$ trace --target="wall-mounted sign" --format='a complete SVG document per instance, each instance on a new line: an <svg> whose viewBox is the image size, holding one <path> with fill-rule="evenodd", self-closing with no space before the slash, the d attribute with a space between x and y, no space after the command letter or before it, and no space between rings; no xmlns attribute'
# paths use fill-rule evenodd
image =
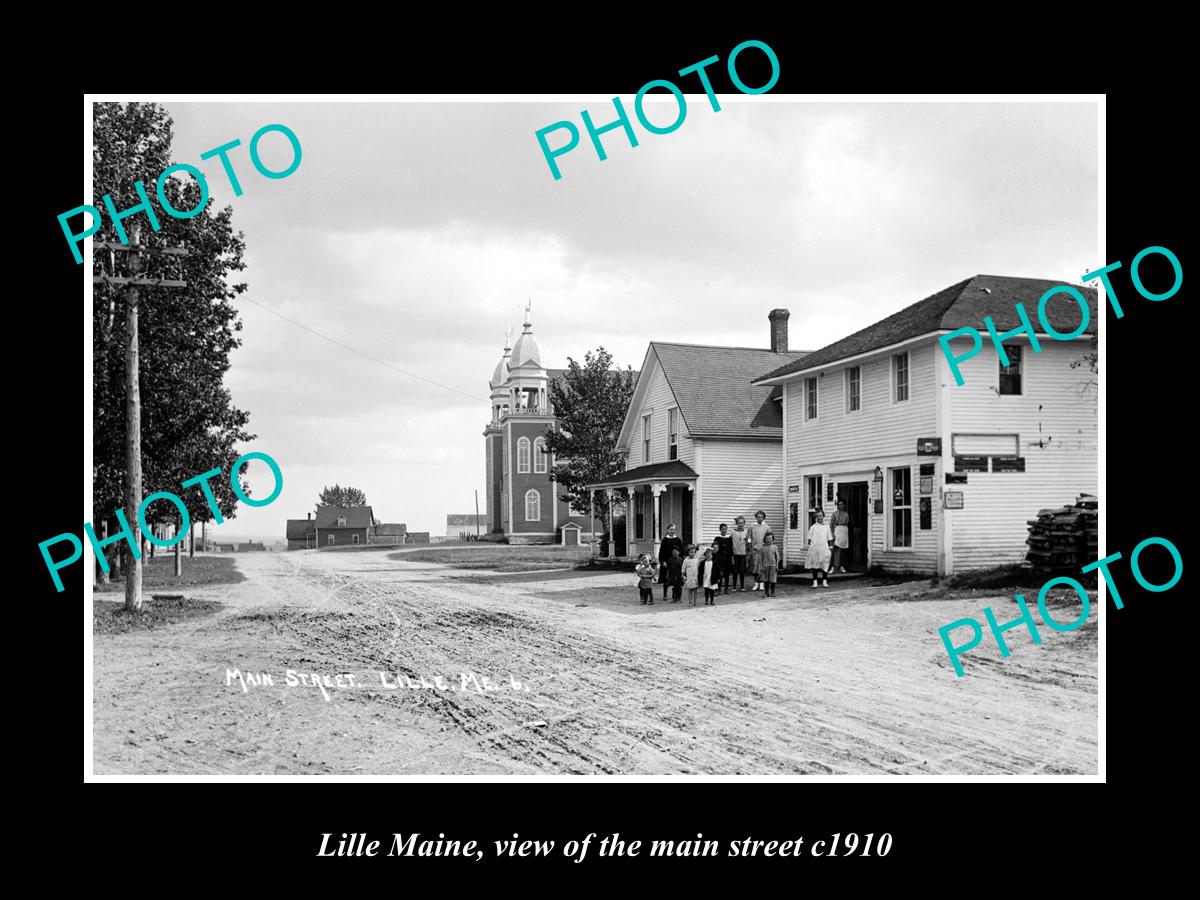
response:
<svg viewBox="0 0 1200 900"><path fill-rule="evenodd" d="M964 495L962 491L945 491L943 497L943 505L945 509L960 509L964 508Z"/></svg>
<svg viewBox="0 0 1200 900"><path fill-rule="evenodd" d="M873 512L876 514L883 514L883 502L881 498L874 500Z"/></svg>
<svg viewBox="0 0 1200 900"><path fill-rule="evenodd" d="M917 451L918 455L940 455L942 446L940 437L924 437L917 439Z"/></svg>
<svg viewBox="0 0 1200 900"><path fill-rule="evenodd" d="M919 481L919 491L921 495L931 495L933 491L933 479L932 475L921 475Z"/></svg>
<svg viewBox="0 0 1200 900"><path fill-rule="evenodd" d="M945 480L946 484L964 484L968 483L968 476L965 474L945 473Z"/></svg>
<svg viewBox="0 0 1200 900"><path fill-rule="evenodd" d="M962 455L955 455L955 472L988 472L988 456Z"/></svg>
<svg viewBox="0 0 1200 900"><path fill-rule="evenodd" d="M935 473L935 463L920 463L919 475L924 476L933 476Z"/></svg>
<svg viewBox="0 0 1200 900"><path fill-rule="evenodd" d="M788 493L798 493L800 489L800 485L789 485L787 489Z"/></svg>
<svg viewBox="0 0 1200 900"><path fill-rule="evenodd" d="M992 467L991 472L1025 472L1025 458L1017 456L991 456Z"/></svg>
<svg viewBox="0 0 1200 900"><path fill-rule="evenodd" d="M827 482L827 501L834 501L834 494L835 486L833 482Z"/></svg>

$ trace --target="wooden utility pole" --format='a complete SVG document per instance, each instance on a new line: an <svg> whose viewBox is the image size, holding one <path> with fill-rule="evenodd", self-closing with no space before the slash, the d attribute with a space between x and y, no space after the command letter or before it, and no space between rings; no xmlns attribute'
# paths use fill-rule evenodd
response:
<svg viewBox="0 0 1200 900"><path fill-rule="evenodd" d="M476 539L478 540L480 535L479 520L479 514L478 493L477 488L474 493L475 495L475 505L476 527Z"/></svg>
<svg viewBox="0 0 1200 900"><path fill-rule="evenodd" d="M94 275L92 281L126 285L126 335L127 339L125 383L126 393L126 484L125 511L127 526L134 531L134 541L141 540L137 512L142 499L141 434L141 412L139 382L138 312L138 288L142 286L185 287L187 282L180 280L139 278L142 253L140 223L134 223L129 246L96 241L96 247L129 254L129 277ZM142 562L129 552L125 569L125 608L130 611L141 610ZM184 256L188 253L184 249L164 248L146 252Z"/></svg>
<svg viewBox="0 0 1200 900"><path fill-rule="evenodd" d="M188 536L189 542L189 558L194 557L195 551L195 546L194 521L189 524L189 532Z"/></svg>

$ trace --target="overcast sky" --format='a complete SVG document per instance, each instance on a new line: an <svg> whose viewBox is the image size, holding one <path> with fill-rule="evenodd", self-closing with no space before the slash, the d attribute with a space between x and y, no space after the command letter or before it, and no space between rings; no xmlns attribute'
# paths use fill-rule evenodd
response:
<svg viewBox="0 0 1200 900"><path fill-rule="evenodd" d="M791 349L817 349L966 277L981 273L1072 280L1106 262L1097 255L1097 124L1095 104L828 104L721 96L718 114L701 95L689 98L687 119L675 133L658 136L637 128L639 146L631 149L620 129L603 136L609 159L599 162L584 131L580 146L558 159L564 177L553 180L533 133L545 126L589 109L597 125L611 120L612 101L533 103L173 103L175 159L197 164L208 174L216 204L232 204L234 223L246 234L248 298L376 358L459 390L471 397L415 380L314 336L242 300L244 330L227 381L237 405L251 412L252 448L270 453L283 469L285 492L267 508L246 508L222 530L258 537L283 536L285 519L312 511L321 486L336 482L363 488L378 518L441 535L447 514L472 512L476 488L485 503L483 428L489 417L487 381L502 353L504 328L519 325L527 297L546 367L559 367L602 344L624 365L640 366L649 340L766 347L770 309L789 308ZM304 149L300 169L283 180L267 180L252 169L245 148L257 128L276 121L294 129ZM246 193L234 198L217 160L199 163L200 153L235 138L244 144L231 155ZM263 160L277 170L289 161L286 140L276 133L262 141ZM675 112L672 102L648 114L665 125Z"/></svg>

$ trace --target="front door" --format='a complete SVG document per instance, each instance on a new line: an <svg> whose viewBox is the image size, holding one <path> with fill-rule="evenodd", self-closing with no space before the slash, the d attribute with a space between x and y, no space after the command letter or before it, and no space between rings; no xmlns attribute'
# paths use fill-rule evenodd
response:
<svg viewBox="0 0 1200 900"><path fill-rule="evenodd" d="M627 553L626 528L626 513L625 504L622 499L614 497L612 503L612 539L614 547L613 553L615 557L625 557Z"/></svg>
<svg viewBox="0 0 1200 900"><path fill-rule="evenodd" d="M850 515L849 538L849 560L846 566L848 570L865 571L867 564L868 526L868 506L869 492L867 482L847 482L838 484L838 493L840 498L846 501L847 511Z"/></svg>

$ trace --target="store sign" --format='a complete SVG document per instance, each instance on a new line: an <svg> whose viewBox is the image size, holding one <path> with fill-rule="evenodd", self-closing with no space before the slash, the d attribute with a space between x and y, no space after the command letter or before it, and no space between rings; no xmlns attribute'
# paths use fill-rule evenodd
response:
<svg viewBox="0 0 1200 900"><path fill-rule="evenodd" d="M789 485L787 489L788 493L797 493L801 490L799 485Z"/></svg>
<svg viewBox="0 0 1200 900"><path fill-rule="evenodd" d="M946 484L968 484L968 476L965 474L946 473L945 478Z"/></svg>
<svg viewBox="0 0 1200 900"><path fill-rule="evenodd" d="M964 508L964 495L962 491L945 491L943 498L943 505L945 509L960 509Z"/></svg>
<svg viewBox="0 0 1200 900"><path fill-rule="evenodd" d="M1025 472L1025 458L1017 456L993 456L991 460L992 465L991 472Z"/></svg>
<svg viewBox="0 0 1200 900"><path fill-rule="evenodd" d="M940 438L936 437L917 438L917 455L940 455L942 446Z"/></svg>
<svg viewBox="0 0 1200 900"><path fill-rule="evenodd" d="M987 456L972 456L955 455L955 472L987 472L989 468Z"/></svg>

